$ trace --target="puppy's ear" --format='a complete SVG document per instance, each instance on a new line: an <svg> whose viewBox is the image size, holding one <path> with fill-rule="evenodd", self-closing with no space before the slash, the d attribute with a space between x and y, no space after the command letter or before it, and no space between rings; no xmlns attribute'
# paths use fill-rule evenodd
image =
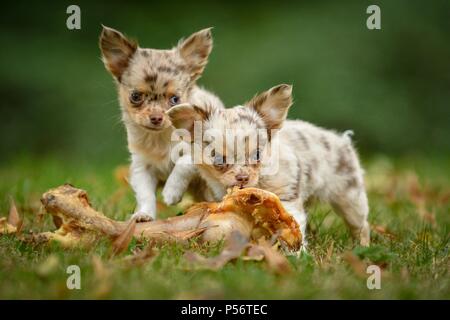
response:
<svg viewBox="0 0 450 320"><path fill-rule="evenodd" d="M169 117L171 121L173 126L178 129L186 129L192 133L194 129L194 121L205 121L208 117L208 111L193 105L187 104L181 104L173 107L169 109L166 113Z"/></svg>
<svg viewBox="0 0 450 320"><path fill-rule="evenodd" d="M211 29L213 28L206 28L191 35L185 40L181 40L178 46L178 49L181 56L186 62L189 71L191 75L191 79L194 80L198 79L201 75L208 61L208 57L212 49L213 43Z"/></svg>
<svg viewBox="0 0 450 320"><path fill-rule="evenodd" d="M99 43L102 54L102 59L106 67L115 78L120 82L121 75L127 68L131 58L137 49L137 43L128 39L120 32L109 27L103 26L103 28L100 37Z"/></svg>
<svg viewBox="0 0 450 320"><path fill-rule="evenodd" d="M282 84L272 88L267 91L257 95L244 105L255 110L261 117L267 126L268 129L277 129L281 127L287 116L289 108L292 104L292 85Z"/></svg>

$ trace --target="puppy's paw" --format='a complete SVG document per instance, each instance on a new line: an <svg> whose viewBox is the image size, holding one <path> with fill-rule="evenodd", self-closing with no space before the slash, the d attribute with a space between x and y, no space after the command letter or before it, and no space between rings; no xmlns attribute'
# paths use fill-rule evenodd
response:
<svg viewBox="0 0 450 320"><path fill-rule="evenodd" d="M174 205L180 202L182 198L182 194L176 190L175 190L172 188L164 188L162 191L162 195L164 203L169 206Z"/></svg>
<svg viewBox="0 0 450 320"><path fill-rule="evenodd" d="M136 222L144 222L153 221L154 219L154 218L150 213L140 212L135 212L132 216L131 218L136 220Z"/></svg>

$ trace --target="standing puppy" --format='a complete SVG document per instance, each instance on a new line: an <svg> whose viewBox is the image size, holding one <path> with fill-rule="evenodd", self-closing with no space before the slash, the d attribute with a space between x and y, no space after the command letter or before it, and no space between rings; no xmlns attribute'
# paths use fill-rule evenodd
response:
<svg viewBox="0 0 450 320"><path fill-rule="evenodd" d="M127 131L128 147L131 154L130 183L136 195L137 209L133 216L139 221L146 221L156 218L156 188L159 181L166 181L174 166L170 159L171 137L173 127L170 120L165 114L167 110L178 104L187 102L197 105L200 109L204 106L219 108L223 108L222 102L213 94L196 86L196 81L201 75L206 65L213 43L210 29L205 29L193 34L185 40L181 40L177 46L168 50L149 49L141 48L133 41L129 40L120 32L104 26L100 38L100 45L103 61L107 69L112 75L116 82L123 120ZM178 191L166 188L162 192L166 203L171 204L180 200L181 196ZM184 166L182 170L176 170L184 176L171 179L180 179L185 182L186 186L179 186L184 190L195 172L194 168Z"/></svg>
<svg viewBox="0 0 450 320"><path fill-rule="evenodd" d="M363 171L360 166L359 161L348 134L338 134L299 120L286 120L287 114L292 102L292 87L288 85L279 85L255 97L243 106L222 110L213 110L207 113L189 105L180 105L168 111L176 128L192 128L192 121L201 121L204 133L204 141L213 136L220 141L217 148L210 154L211 158L198 164L200 174L211 186L221 185L223 195L231 186L250 187L255 186L275 193L279 196L288 212L292 214L298 222L305 237L307 219L305 205L310 198L316 198L330 203L337 213L341 215L349 227L353 236L359 239L362 245L368 245L370 240L370 228L367 220L369 208L363 178ZM267 133L265 138L251 139L251 135L261 131Z"/></svg>

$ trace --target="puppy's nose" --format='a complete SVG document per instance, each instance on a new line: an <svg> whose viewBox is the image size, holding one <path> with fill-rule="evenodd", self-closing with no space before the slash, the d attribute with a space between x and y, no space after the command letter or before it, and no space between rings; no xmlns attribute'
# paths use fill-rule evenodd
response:
<svg viewBox="0 0 450 320"><path fill-rule="evenodd" d="M240 173L236 175L235 178L238 182L243 183L247 183L249 180L249 176L248 174L244 174Z"/></svg>
<svg viewBox="0 0 450 320"><path fill-rule="evenodd" d="M157 125L161 124L161 123L163 119L162 115L153 115L150 117L150 121L153 125Z"/></svg>

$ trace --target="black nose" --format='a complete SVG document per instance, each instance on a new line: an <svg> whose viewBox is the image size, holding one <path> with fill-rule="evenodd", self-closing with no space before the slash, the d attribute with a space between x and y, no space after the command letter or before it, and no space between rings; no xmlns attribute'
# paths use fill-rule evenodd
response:
<svg viewBox="0 0 450 320"><path fill-rule="evenodd" d="M249 177L248 174L244 174L240 173L241 174L237 174L235 177L237 181L243 183L247 183L249 181Z"/></svg>
<svg viewBox="0 0 450 320"><path fill-rule="evenodd" d="M161 124L161 123L163 119L164 118L160 115L155 115L150 117L150 120L153 125L157 125Z"/></svg>

